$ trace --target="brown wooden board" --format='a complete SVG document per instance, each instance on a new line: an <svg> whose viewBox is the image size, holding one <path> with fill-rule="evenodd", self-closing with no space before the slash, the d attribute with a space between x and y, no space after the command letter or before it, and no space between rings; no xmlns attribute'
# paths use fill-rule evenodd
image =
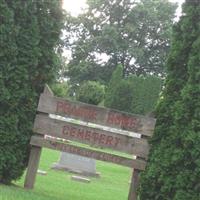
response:
<svg viewBox="0 0 200 200"><path fill-rule="evenodd" d="M42 148L38 146L32 146L29 159L27 171L25 179L24 187L28 189L32 189L34 186L35 181L38 167L39 166L39 162L41 153L41 150Z"/></svg>
<svg viewBox="0 0 200 200"><path fill-rule="evenodd" d="M139 155L140 157L147 158L149 150L149 146L146 139L136 138L125 134L121 134L103 130L104 129L95 128L77 124L70 122L62 121L57 119L53 119L47 116L41 115L37 115L35 120L34 127L34 132L41 134L43 134L65 139L75 141L97 147L97 148L102 147L120 151L125 152L130 154Z"/></svg>
<svg viewBox="0 0 200 200"><path fill-rule="evenodd" d="M33 188L40 157L41 149L43 147L70 153L103 161L105 161L132 168L134 169L128 200L137 200L137 190L139 183L139 174L141 170L145 170L146 162L149 150L149 146L146 138L151 137L152 136L156 120L153 118L121 112L119 111L91 105L83 103L66 100L54 96L47 84L42 95L41 93L37 111L41 112L36 117L34 125L34 132L39 134L39 136L32 136L31 141L31 150L27 173L24 186L29 189ZM101 148L107 148L136 155L138 159L132 159L100 151L101 150L94 150L84 147L80 147L76 145L49 140L41 137L43 135L47 135L91 145L92 147ZM83 121L105 126L129 131L138 133L142 135L140 139L132 136L128 133L120 131L116 133L112 131L104 130L99 127L93 127L61 120L61 118L53 119L49 117L49 114L53 114L76 119Z"/></svg>
<svg viewBox="0 0 200 200"><path fill-rule="evenodd" d="M144 170L146 165L146 162L144 161L136 160L115 155L98 151L94 150L91 150L83 147L79 147L71 144L62 143L49 140L40 137L34 136L32 136L31 141L31 145L49 148L52 149L70 153L86 157L93 158L97 160L105 161L128 167L133 168L140 170Z"/></svg>
<svg viewBox="0 0 200 200"><path fill-rule="evenodd" d="M81 120L98 124L121 129L136 132L148 136L152 136L155 123L156 119L138 115L136 115L105 108L79 102L72 101L68 100L65 100L61 98L50 96L45 94L41 94L38 107L38 111L45 113L55 114L67 117L69 117Z"/></svg>
<svg viewBox="0 0 200 200"><path fill-rule="evenodd" d="M135 168L133 171L131 182L129 193L128 198L128 200L137 200L137 192L139 184L139 177L140 171Z"/></svg>

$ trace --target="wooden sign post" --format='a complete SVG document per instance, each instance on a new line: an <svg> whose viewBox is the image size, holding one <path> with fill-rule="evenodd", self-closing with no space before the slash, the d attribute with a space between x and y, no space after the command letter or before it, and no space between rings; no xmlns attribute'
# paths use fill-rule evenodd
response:
<svg viewBox="0 0 200 200"><path fill-rule="evenodd" d="M48 86L46 86L44 91L40 96L39 104L37 109L38 113L36 116L33 130L37 135L32 136L30 143L31 145L31 150L24 187L29 189L33 189L42 147L44 147L56 150L70 153L99 160L113 163L132 168L133 172L128 200L137 200L137 189L139 182L139 175L140 171L145 170L146 162L149 150L147 139L152 136L156 119L154 119L139 115L135 115L111 109L96 106L55 97ZM89 126L85 124L63 121L62 118L52 118L49 114L65 117L69 117L77 120L119 129L135 132L141 134L141 138L134 137L128 132L121 131L114 132L109 130L105 130L99 126ZM85 144L92 146L92 148L81 147L77 145L44 139L44 135L49 135L54 137L61 138ZM105 148L138 156L136 159L132 159L116 155L98 150L98 148Z"/></svg>

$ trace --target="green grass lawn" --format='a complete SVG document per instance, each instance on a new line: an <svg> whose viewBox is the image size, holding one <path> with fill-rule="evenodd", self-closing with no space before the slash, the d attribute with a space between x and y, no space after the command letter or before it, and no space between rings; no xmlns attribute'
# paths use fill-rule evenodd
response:
<svg viewBox="0 0 200 200"><path fill-rule="evenodd" d="M59 158L59 152L43 148L39 169L47 171L47 176L37 175L35 186L34 190L25 190L23 187L24 180L24 176L18 181L14 183L17 186L8 186L0 185L0 200L127 200L128 196L129 186L129 182L131 174L131 169L117 165L112 164L104 162L97 161L97 171L101 173L101 178L91 178L91 183L83 183L71 180L71 174L66 172L61 171L57 171L50 169L53 162L56 162Z"/></svg>

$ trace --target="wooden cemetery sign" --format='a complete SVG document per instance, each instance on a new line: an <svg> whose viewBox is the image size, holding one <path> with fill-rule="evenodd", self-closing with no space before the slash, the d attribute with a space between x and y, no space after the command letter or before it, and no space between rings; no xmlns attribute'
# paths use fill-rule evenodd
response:
<svg viewBox="0 0 200 200"><path fill-rule="evenodd" d="M99 160L113 163L128 167L133 168L133 173L128 200L136 200L136 192L139 181L139 175L140 171L145 170L146 162L149 150L147 139L152 136L156 119L143 116L131 114L114 110L78 102L67 100L53 96L53 94L47 85L44 91L40 96L39 104L37 109L38 113L36 116L33 129L36 135L32 136L30 143L31 145L31 149L27 172L24 186L29 189L33 188L38 167L42 147L44 147L56 150L70 153ZM120 133L102 129L97 126L92 127L90 126L62 120L59 118L53 118L48 115L52 114L60 116L73 118L81 121L88 122L113 128L135 132L141 134L141 138L134 137L127 132L121 131ZM85 144L92 146L96 150L72 144L49 140L44 138L44 135L49 135L54 137L61 138ZM110 153L103 152L97 148L105 148L138 156L136 159L132 159Z"/></svg>

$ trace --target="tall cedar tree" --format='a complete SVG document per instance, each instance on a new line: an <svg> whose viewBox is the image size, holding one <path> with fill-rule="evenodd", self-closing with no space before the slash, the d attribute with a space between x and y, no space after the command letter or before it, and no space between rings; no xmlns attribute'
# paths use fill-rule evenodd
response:
<svg viewBox="0 0 200 200"><path fill-rule="evenodd" d="M61 7L61 1L55 0L48 1L26 0L17 0L13 1L1 0L0 5L0 183L9 183L22 175L27 163L28 155L29 140L32 133L32 125L34 118L39 94L43 89L45 83L53 80L59 65L56 49L59 44L59 38L61 31L63 15Z"/></svg>
<svg viewBox="0 0 200 200"><path fill-rule="evenodd" d="M151 149L149 159L149 163L146 170L142 175L139 195L141 200L164 200L168 199L173 200L195 200L200 199L200 186L199 182L200 176L200 0L187 0L183 7L183 15L178 23L174 26L172 46L167 64L168 68L168 75L165 90L161 101L157 109L157 123L154 135L151 144Z"/></svg>
<svg viewBox="0 0 200 200"><path fill-rule="evenodd" d="M126 78L123 78L123 69L121 65L119 65L115 70L112 75L111 79L106 90L104 105L107 107L117 109L119 110L137 114L141 114L145 115L150 113L154 110L157 103L162 86L162 79L158 77L153 75L143 76L139 76L131 75Z"/></svg>

